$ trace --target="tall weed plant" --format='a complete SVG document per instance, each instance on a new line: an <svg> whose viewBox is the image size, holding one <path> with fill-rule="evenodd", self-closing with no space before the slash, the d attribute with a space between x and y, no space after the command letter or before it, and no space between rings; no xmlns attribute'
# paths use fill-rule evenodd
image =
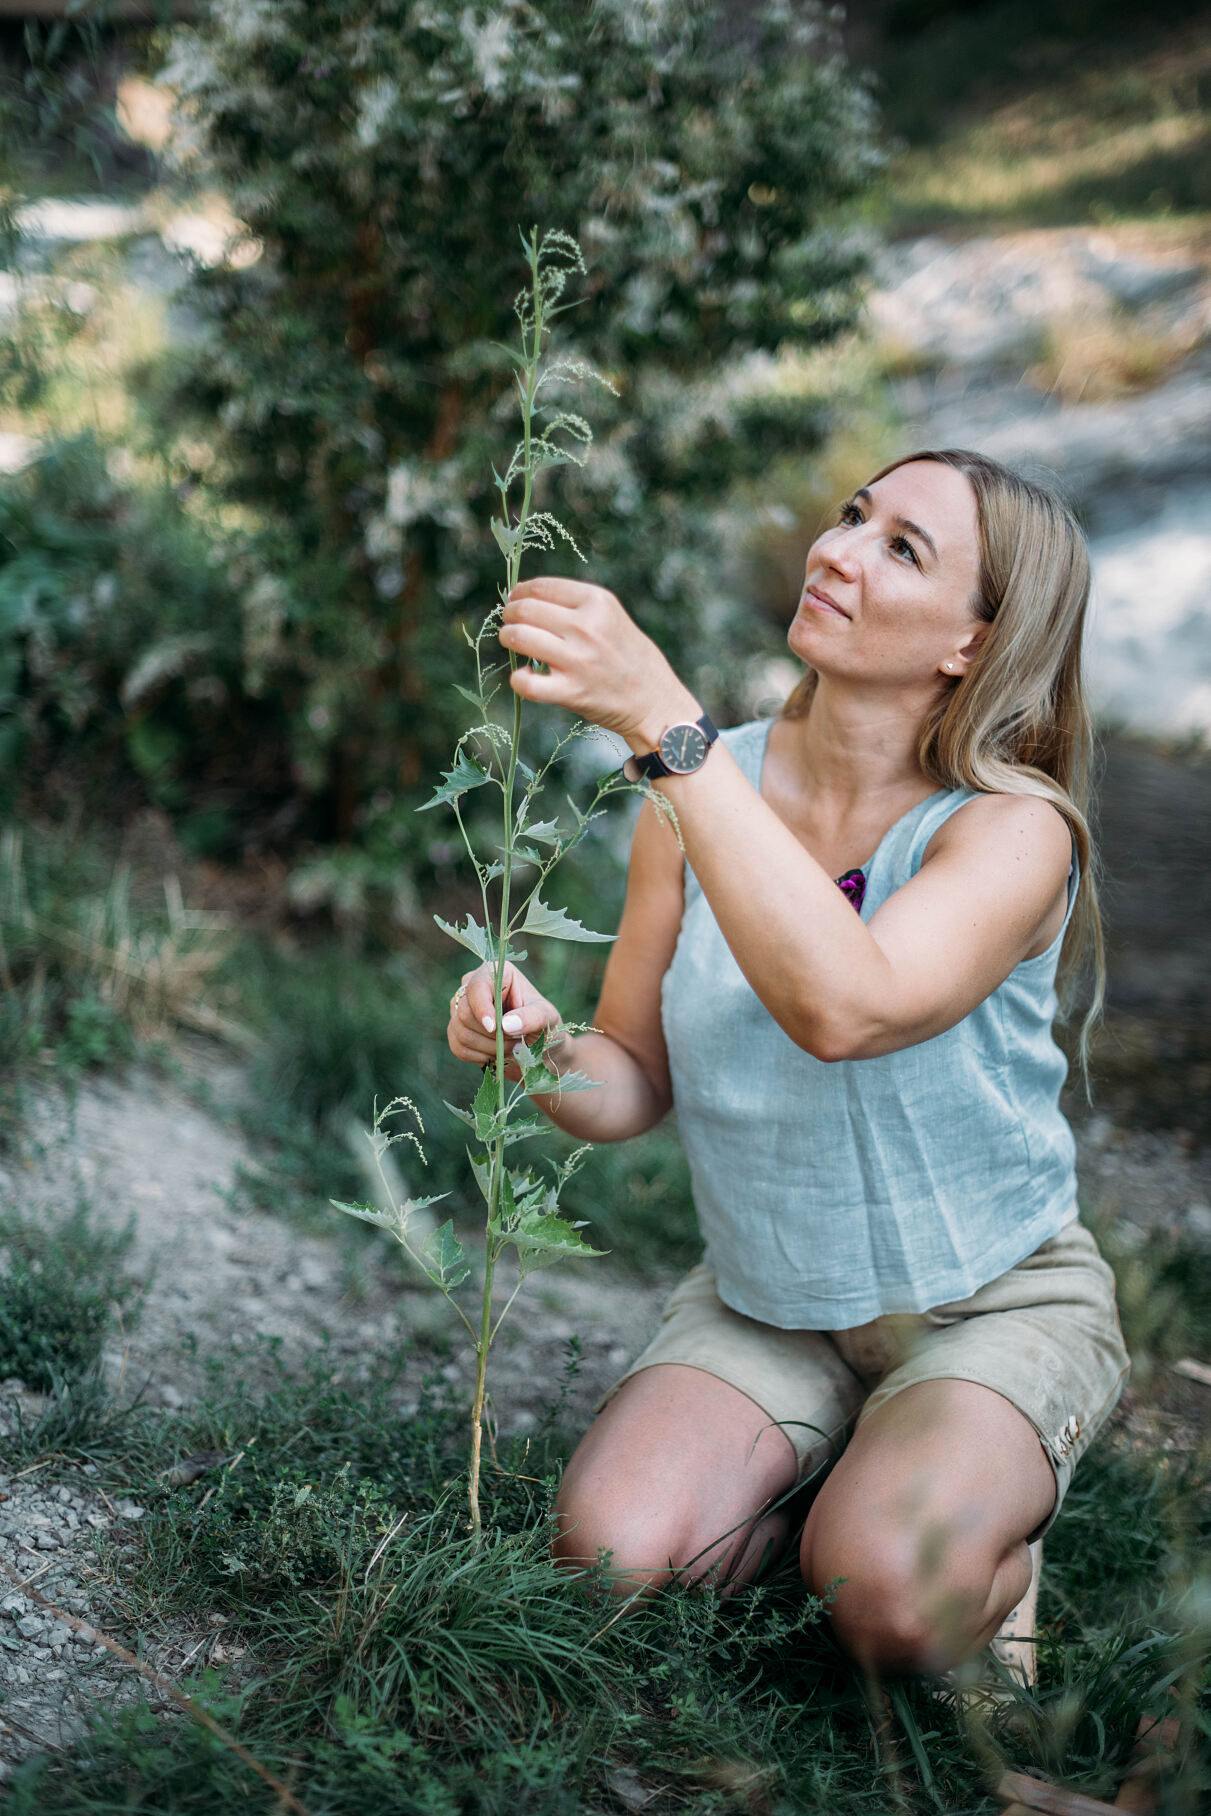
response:
<svg viewBox="0 0 1211 1816"><path fill-rule="evenodd" d="M512 350L522 435L502 473L493 468L500 513L490 527L506 566L496 603L467 641L475 659L475 686L457 688L472 709L472 725L458 738L452 766L421 812L445 805L451 808L480 889L482 924L470 913L459 926L435 917L445 934L493 969L496 1053L469 1110L453 1111L474 1133L470 1167L486 1207L484 1268L479 1313L473 1322L454 1295L472 1271L451 1219L417 1243L411 1225L437 1198L399 1199L383 1162L392 1147L405 1142L421 1151L417 1133L393 1119L420 1120L413 1100L399 1096L376 1111L371 1137L387 1207L334 1201L336 1208L388 1229L452 1303L470 1336L476 1357L468 1485L472 1529L481 1532L479 1486L488 1353L526 1274L569 1258L597 1254L559 1212L560 1196L584 1152L578 1149L548 1175L506 1163L509 1149L547 1130L545 1118L528 1110L528 1093L549 1094L557 1080L544 1059L545 1036L532 1046L508 1041L504 1029L504 980L507 963L527 956L518 943L523 936L595 943L614 937L593 932L544 899L543 891L556 864L579 843L611 793L651 791L627 783L618 770L606 774L584 810L568 795L572 826L546 816L545 789L563 750L594 727L575 722L535 768L522 756L523 701L514 691L504 725L493 704L518 660L511 650L499 661L495 630L527 553L552 549L560 539L579 553L571 533L552 512L536 507L535 484L549 467L584 463L593 436L588 422L563 403L568 384L596 376L581 360L543 360L552 322L570 306L562 301L570 273L586 272L580 249L565 233L532 229L524 245L530 280L514 302L521 343ZM488 855L477 851L463 814L465 798L486 787L499 794L499 834ZM519 1278L503 1310L494 1308L493 1291L498 1263L512 1249ZM560 1094L595 1088L587 1076L573 1071L557 1074ZM519 1059L520 1077L513 1082L505 1072L511 1057Z"/></svg>

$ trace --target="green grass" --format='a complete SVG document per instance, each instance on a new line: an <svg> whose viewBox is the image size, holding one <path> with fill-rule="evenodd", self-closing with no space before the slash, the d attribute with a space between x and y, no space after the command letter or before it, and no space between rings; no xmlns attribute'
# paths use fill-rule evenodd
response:
<svg viewBox="0 0 1211 1816"><path fill-rule="evenodd" d="M1161 1787L1163 1816L1197 1816L1211 1787L1207 1723L1196 1702L1207 1684L1207 1461L1185 1446L1154 1455L1123 1425L1086 1458L1046 1548L1041 1684L1000 1706L964 1704L926 1680L889 1685L890 1701L854 1674L790 1564L733 1597L673 1590L617 1618L616 1604L593 1584L553 1569L547 1558L551 1502L570 1443L559 1398L529 1440L503 1446L484 1480L485 1542L476 1548L467 1532L463 1475L466 1413L431 1352L398 1350L348 1360L320 1341L301 1363L287 1366L276 1343L254 1342L211 1359L200 1398L178 1414L95 1403L74 1429L65 1420L21 1452L31 1462L53 1449L60 1478L88 1456L106 1493L137 1496L147 1514L98 1560L111 1629L202 1642L193 1693L318 1816L523 1812L546 1816L644 1803L655 1813L884 1816L889 1812L993 1813L992 1785L1003 1768L1042 1771L1095 1795L1114 1796L1141 1714L1182 1713L1193 1742ZM232 1753L183 1717L138 1707L98 1712L92 1729L66 1753L29 1761L9 1784L9 1807L21 1816L273 1810L275 1798ZM172 1487L174 1467L200 1455L197 1479ZM1180 1289L1193 1319L1205 1310L1188 1280ZM227 1655L207 1666L215 1635Z"/></svg>
<svg viewBox="0 0 1211 1816"><path fill-rule="evenodd" d="M151 1053L167 1031L178 1025L222 1030L226 1024L208 997L210 979L228 944L221 928L183 907L175 878L138 879L115 855L114 836L85 831L70 819L65 822L0 822L0 1145L12 1140L23 1120L23 1101L32 1082L52 1078L69 1086L88 1070L119 1067L138 1052Z"/></svg>
<svg viewBox="0 0 1211 1816"><path fill-rule="evenodd" d="M0 1378L15 1377L33 1390L80 1390L84 1380L95 1372L115 1310L129 1321L138 1313L139 1288L124 1266L132 1238L129 1226L115 1231L96 1220L86 1201L80 1200L65 1213L23 1214L10 1204L0 1211Z"/></svg>

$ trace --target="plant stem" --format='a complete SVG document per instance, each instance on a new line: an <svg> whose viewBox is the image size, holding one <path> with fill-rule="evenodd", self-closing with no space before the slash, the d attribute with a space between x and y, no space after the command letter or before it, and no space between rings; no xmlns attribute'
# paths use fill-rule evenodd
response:
<svg viewBox="0 0 1211 1816"><path fill-rule="evenodd" d="M503 1127L507 1093L503 985L509 931L514 843L514 795L520 748L522 699L514 692L510 746L503 792L504 853L494 973L495 1065L498 1123L503 1130L492 1143L480 1333L476 1345L476 1380L471 1419L471 1446L468 1492L472 1531L477 1541L482 1531L479 1490L486 1369L492 1338L491 1297L495 1267L502 1245L497 1234L505 1175L505 1143ZM527 361L522 389L523 459L524 486L517 527L524 530L533 496L532 419L545 323L538 260L537 233L533 233L529 247L534 314L529 345L522 339ZM507 592L511 591L520 578L521 536L507 562ZM514 672L517 657L509 651L509 670Z"/></svg>

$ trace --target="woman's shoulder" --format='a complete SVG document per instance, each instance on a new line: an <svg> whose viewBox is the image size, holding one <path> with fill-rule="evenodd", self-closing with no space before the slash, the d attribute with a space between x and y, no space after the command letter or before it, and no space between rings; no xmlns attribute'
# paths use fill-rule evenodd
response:
<svg viewBox="0 0 1211 1816"><path fill-rule="evenodd" d="M923 863L944 854L963 852L1008 864L1026 862L1034 869L1054 872L1057 880L1067 875L1073 859L1073 837L1068 822L1056 804L1038 795L955 790L954 808L934 831L923 856Z"/></svg>

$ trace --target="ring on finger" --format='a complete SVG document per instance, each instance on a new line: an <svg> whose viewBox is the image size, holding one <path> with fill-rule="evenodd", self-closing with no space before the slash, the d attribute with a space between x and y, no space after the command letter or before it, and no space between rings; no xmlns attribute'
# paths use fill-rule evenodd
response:
<svg viewBox="0 0 1211 1816"><path fill-rule="evenodd" d="M450 1009L452 1015L457 1013L460 1004L466 993L466 987L465 983L461 983L451 1000Z"/></svg>

